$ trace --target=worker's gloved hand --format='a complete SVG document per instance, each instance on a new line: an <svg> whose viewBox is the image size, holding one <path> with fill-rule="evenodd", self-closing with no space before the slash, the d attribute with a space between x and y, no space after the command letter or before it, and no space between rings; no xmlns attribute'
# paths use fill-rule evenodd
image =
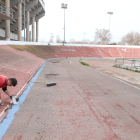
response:
<svg viewBox="0 0 140 140"><path fill-rule="evenodd" d="M13 95L8 96L12 99Z"/></svg>

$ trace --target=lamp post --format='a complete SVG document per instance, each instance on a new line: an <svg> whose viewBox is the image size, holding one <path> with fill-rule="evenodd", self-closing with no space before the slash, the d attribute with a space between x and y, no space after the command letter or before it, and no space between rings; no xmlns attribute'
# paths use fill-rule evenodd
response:
<svg viewBox="0 0 140 140"><path fill-rule="evenodd" d="M85 45L86 43L86 33L84 33L85 37L84 36L85 40Z"/></svg>
<svg viewBox="0 0 140 140"><path fill-rule="evenodd" d="M111 19L111 15L113 15L113 12L109 12L106 14L110 14L109 27L109 31L111 34L110 29L110 25ZM109 43L110 45L110 41L109 39Z"/></svg>
<svg viewBox="0 0 140 140"><path fill-rule="evenodd" d="M50 33L51 37L50 39L50 43L53 43L53 36L54 38L53 33Z"/></svg>
<svg viewBox="0 0 140 140"><path fill-rule="evenodd" d="M109 12L106 14L110 14L109 26L109 33L110 31L110 25L111 19L111 15L113 15L113 12Z"/></svg>
<svg viewBox="0 0 140 140"><path fill-rule="evenodd" d="M53 44L53 40L54 36L52 36L52 42Z"/></svg>
<svg viewBox="0 0 140 140"><path fill-rule="evenodd" d="M61 5L62 10L63 8L64 10L64 42L63 45L65 42L65 9L67 9L67 4L63 3Z"/></svg>

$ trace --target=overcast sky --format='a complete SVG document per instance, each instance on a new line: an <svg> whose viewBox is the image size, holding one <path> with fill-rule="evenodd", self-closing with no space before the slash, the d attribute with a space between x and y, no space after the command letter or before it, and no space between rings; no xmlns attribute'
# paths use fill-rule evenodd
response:
<svg viewBox="0 0 140 140"><path fill-rule="evenodd" d="M112 41L117 42L121 40L122 36L126 35L128 32L132 31L136 31L140 32L140 1L138 0L84 0L44 0L46 9L46 13L44 17L39 21L39 40L48 42L52 32L54 37L53 41L56 42L56 36L58 36L58 34L63 41L64 37L64 9L61 9L61 3L65 3L68 4L68 9L65 10L65 22L66 32L65 37L66 41L70 41L70 39L73 39L77 41L81 41L86 38L92 41L93 41L94 37L94 33L96 28L101 29L109 29L109 19L110 15L107 14L108 10L114 13L111 17L110 30L110 31L112 35L113 36Z"/></svg>

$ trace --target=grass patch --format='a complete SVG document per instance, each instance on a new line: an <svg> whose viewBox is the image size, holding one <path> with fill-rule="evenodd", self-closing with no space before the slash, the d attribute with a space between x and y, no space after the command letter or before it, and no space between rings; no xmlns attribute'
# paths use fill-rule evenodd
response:
<svg viewBox="0 0 140 140"><path fill-rule="evenodd" d="M140 71L136 70L134 71L140 73Z"/></svg>
<svg viewBox="0 0 140 140"><path fill-rule="evenodd" d="M111 66L114 67L119 68L131 71L140 73L140 71L136 70L128 69L129 68L124 68L118 67L114 65L115 66Z"/></svg>
<svg viewBox="0 0 140 140"><path fill-rule="evenodd" d="M121 68L119 67L118 67L114 65L114 66L111 67Z"/></svg>
<svg viewBox="0 0 140 140"><path fill-rule="evenodd" d="M90 65L84 62L79 62L82 64L86 66L90 66Z"/></svg>
<svg viewBox="0 0 140 140"><path fill-rule="evenodd" d="M82 62L86 60L81 58L79 61L80 62Z"/></svg>
<svg viewBox="0 0 140 140"><path fill-rule="evenodd" d="M21 51L25 51L23 49L18 46L12 45L8 45L11 47L16 50Z"/></svg>

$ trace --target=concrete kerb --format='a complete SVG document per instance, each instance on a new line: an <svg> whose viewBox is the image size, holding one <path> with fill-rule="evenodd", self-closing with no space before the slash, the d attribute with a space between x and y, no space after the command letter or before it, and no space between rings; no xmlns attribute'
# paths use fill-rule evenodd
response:
<svg viewBox="0 0 140 140"><path fill-rule="evenodd" d="M83 62L87 61L85 60L89 60L102 59L115 59L113 58L108 58L110 57L103 58L93 57L95 58L85 57L80 57L78 60L78 61Z"/></svg>

